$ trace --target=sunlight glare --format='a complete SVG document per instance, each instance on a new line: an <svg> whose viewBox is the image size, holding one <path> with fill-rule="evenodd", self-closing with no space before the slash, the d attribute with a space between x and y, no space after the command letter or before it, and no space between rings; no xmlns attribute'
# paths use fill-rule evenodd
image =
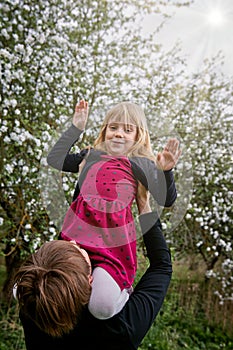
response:
<svg viewBox="0 0 233 350"><path fill-rule="evenodd" d="M213 26L219 26L223 25L223 24L225 20L223 13L219 9L215 9L213 10L208 14L207 19L208 23Z"/></svg>

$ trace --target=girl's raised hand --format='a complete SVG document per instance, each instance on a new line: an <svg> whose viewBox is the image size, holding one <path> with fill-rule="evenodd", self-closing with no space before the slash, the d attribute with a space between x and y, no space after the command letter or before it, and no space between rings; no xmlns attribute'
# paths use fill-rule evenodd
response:
<svg viewBox="0 0 233 350"><path fill-rule="evenodd" d="M182 151L179 148L179 142L176 138L172 138L168 140L168 141L162 152L159 152L156 159L158 168L164 171L169 170L171 170L177 163Z"/></svg>
<svg viewBox="0 0 233 350"><path fill-rule="evenodd" d="M84 100L81 100L80 102L76 104L74 116L73 114L73 121L74 126L81 130L84 130L85 128L88 116L88 102Z"/></svg>

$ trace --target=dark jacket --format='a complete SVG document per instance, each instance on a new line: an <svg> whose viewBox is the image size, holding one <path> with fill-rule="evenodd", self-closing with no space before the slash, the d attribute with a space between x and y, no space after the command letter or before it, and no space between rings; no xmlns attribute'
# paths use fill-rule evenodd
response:
<svg viewBox="0 0 233 350"><path fill-rule="evenodd" d="M100 320L96 319L85 309L82 316L76 327L70 334L60 338L53 338L40 331L31 320L26 317L21 313L20 317L24 330L27 350L42 350L46 349L55 350L69 349L90 350L133 350L137 349L153 323L161 307L169 285L172 273L172 267L170 253L162 233L160 221L155 213L141 215L140 222L144 240L150 265L136 286L128 301L122 310L116 315L110 319L106 320Z"/></svg>

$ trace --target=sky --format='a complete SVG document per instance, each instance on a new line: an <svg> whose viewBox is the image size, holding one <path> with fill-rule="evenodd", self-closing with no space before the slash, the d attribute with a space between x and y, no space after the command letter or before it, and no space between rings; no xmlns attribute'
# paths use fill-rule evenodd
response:
<svg viewBox="0 0 233 350"><path fill-rule="evenodd" d="M193 72L200 70L203 65L203 59L215 56L220 50L224 58L224 65L215 68L228 76L233 76L233 0L193 0L193 3L188 7L179 7L167 6L164 10L172 14L172 18L168 19L158 35L156 33L155 40L163 45L166 50L173 47L175 43L179 41L182 49L181 54L186 58L188 66L188 71ZM158 15L149 15L143 22L143 26L145 33L150 32L161 22L162 18Z"/></svg>

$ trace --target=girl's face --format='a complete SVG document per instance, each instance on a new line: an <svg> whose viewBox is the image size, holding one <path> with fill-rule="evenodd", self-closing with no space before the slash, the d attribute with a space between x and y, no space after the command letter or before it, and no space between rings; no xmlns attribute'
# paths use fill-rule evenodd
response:
<svg viewBox="0 0 233 350"><path fill-rule="evenodd" d="M105 140L107 151L109 154L117 156L118 155L127 155L127 154L130 149L134 144L136 140L137 134L137 129L136 125L132 124L127 124L119 122L110 121L108 125L107 123L105 134Z"/></svg>

